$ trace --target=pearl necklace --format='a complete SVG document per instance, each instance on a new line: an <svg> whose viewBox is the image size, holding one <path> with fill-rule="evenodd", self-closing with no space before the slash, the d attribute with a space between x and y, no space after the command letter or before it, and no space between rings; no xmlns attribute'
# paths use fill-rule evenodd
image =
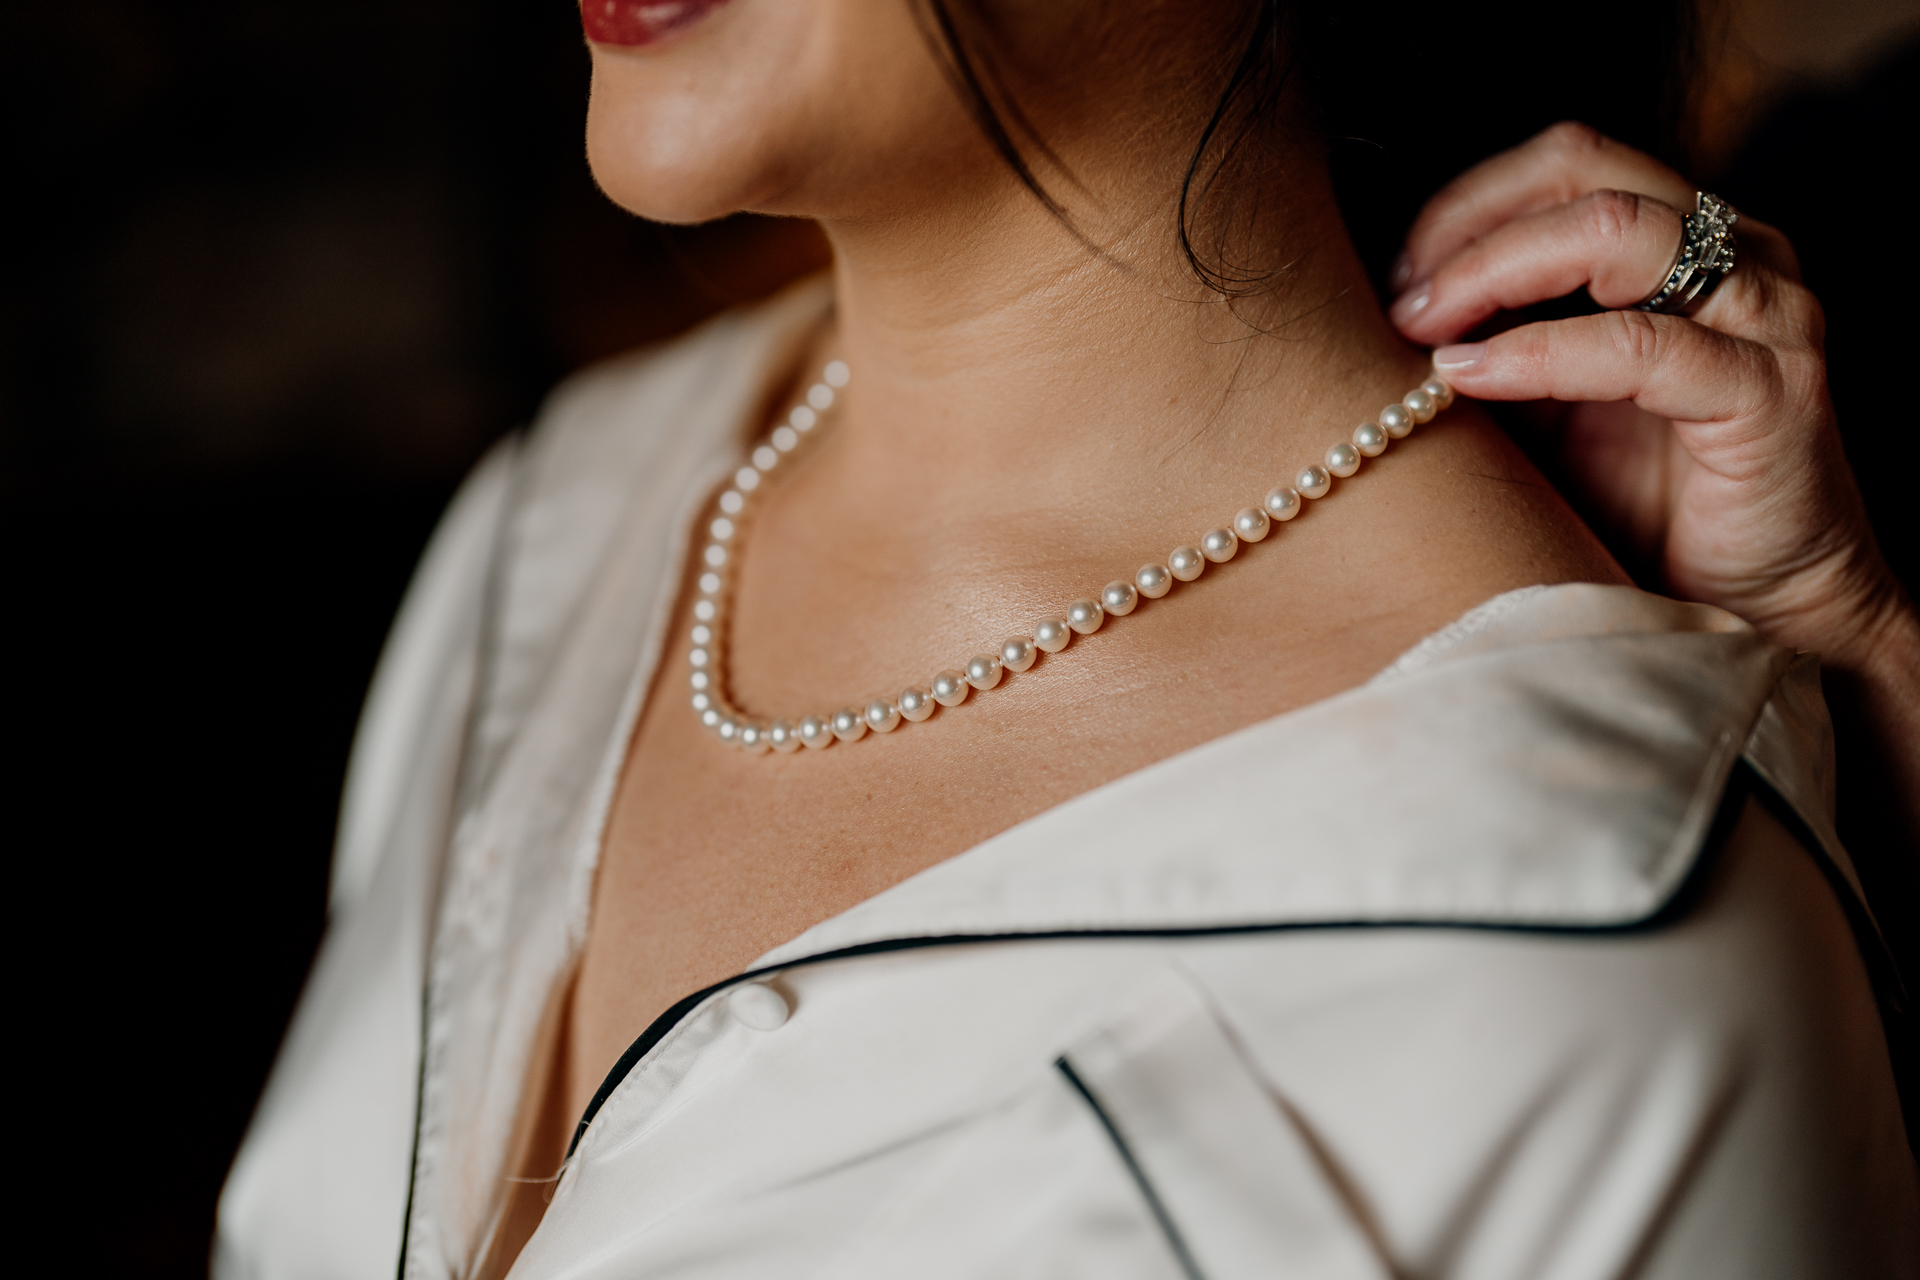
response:
<svg viewBox="0 0 1920 1280"><path fill-rule="evenodd" d="M1162 560L1143 565L1131 579L1109 582L1097 596L1072 600L1063 613L1038 620L1031 633L1011 636L994 652L977 653L963 667L940 671L927 685L911 684L896 696L876 698L826 714L764 721L735 710L726 697L722 656L734 554L730 548L753 498L767 477L816 428L850 378L848 364L835 359L785 420L757 445L718 498L701 562L690 647L692 707L704 726L724 741L752 753L821 749L931 718L937 707L960 706L972 692L994 689L1007 671L1026 673L1043 654L1059 654L1076 638L1098 631L1107 618L1131 615L1141 599L1161 599L1178 583L1198 580L1209 563L1231 561L1242 544L1265 540L1275 523L1292 520L1308 501L1328 495L1334 478L1353 477L1365 458L1377 456L1451 404L1455 393L1441 378L1431 377L1327 450L1323 462L1304 467L1291 482L1269 490L1260 505L1239 510L1229 527L1213 528L1194 545L1178 545Z"/></svg>

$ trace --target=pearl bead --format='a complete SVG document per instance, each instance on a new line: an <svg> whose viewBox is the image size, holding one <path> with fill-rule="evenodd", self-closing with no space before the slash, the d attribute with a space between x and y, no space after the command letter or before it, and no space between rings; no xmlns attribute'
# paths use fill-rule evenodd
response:
<svg viewBox="0 0 1920 1280"><path fill-rule="evenodd" d="M1206 533L1201 540L1201 549L1207 560L1217 563L1223 563L1232 559L1238 550L1238 537L1231 529L1217 528Z"/></svg>
<svg viewBox="0 0 1920 1280"><path fill-rule="evenodd" d="M1344 478L1349 477L1357 472L1361 464L1361 456L1352 444L1342 442L1329 448L1325 458L1326 467L1333 475Z"/></svg>
<svg viewBox="0 0 1920 1280"><path fill-rule="evenodd" d="M739 723L733 716L721 715L716 728L717 735L725 742L732 743L737 740L740 727Z"/></svg>
<svg viewBox="0 0 1920 1280"><path fill-rule="evenodd" d="M838 710L832 714L829 722L833 735L838 739L844 741L856 741L867 733L867 722L859 712L849 707Z"/></svg>
<svg viewBox="0 0 1920 1280"><path fill-rule="evenodd" d="M703 646L709 644L712 639L712 633L710 628L703 624L698 624L691 629L690 638L694 644Z"/></svg>
<svg viewBox="0 0 1920 1280"><path fill-rule="evenodd" d="M1039 652L1031 637L1017 634L1004 641L1000 653L1000 660L1004 669L1017 673L1025 672L1032 667L1038 656Z"/></svg>
<svg viewBox="0 0 1920 1280"><path fill-rule="evenodd" d="M886 698L875 698L866 705L864 712L864 718L867 725L876 732L885 733L892 731L901 721L899 710L893 700Z"/></svg>
<svg viewBox="0 0 1920 1280"><path fill-rule="evenodd" d="M1141 567L1136 573L1134 583L1140 595L1150 599L1157 599L1166 595L1170 589L1174 580L1167 566L1157 563L1150 563Z"/></svg>
<svg viewBox="0 0 1920 1280"><path fill-rule="evenodd" d="M1000 658L991 654L979 654L969 660L966 669L966 680L972 687L983 691L992 689L1000 682L1002 675L1002 667Z"/></svg>
<svg viewBox="0 0 1920 1280"><path fill-rule="evenodd" d="M702 671L693 671L690 676L690 686L696 690L704 690L709 687L711 678L708 672Z"/></svg>
<svg viewBox="0 0 1920 1280"><path fill-rule="evenodd" d="M1068 606L1066 620L1070 628L1080 635L1091 634L1099 629L1104 621L1105 611L1099 602L1091 599L1081 598L1074 601Z"/></svg>
<svg viewBox="0 0 1920 1280"><path fill-rule="evenodd" d="M800 742L812 749L825 749L837 740L827 719L814 715L805 715L798 723L796 733Z"/></svg>
<svg viewBox="0 0 1920 1280"><path fill-rule="evenodd" d="M1423 390L1416 388L1403 395L1402 404L1413 416L1416 422L1422 424L1430 422L1437 412L1437 405L1431 396Z"/></svg>
<svg viewBox="0 0 1920 1280"><path fill-rule="evenodd" d="M1243 541L1256 543L1264 539L1270 530L1271 522L1267 513L1259 508L1249 507L1240 511L1234 518L1234 526L1237 536Z"/></svg>
<svg viewBox="0 0 1920 1280"><path fill-rule="evenodd" d="M774 751L784 754L792 753L800 748L801 742L792 723L784 719L777 719L768 726L766 733L767 740Z"/></svg>
<svg viewBox="0 0 1920 1280"><path fill-rule="evenodd" d="M810 431L817 423L818 417L813 409L805 405L795 406L789 416L789 424L797 431L803 433Z"/></svg>
<svg viewBox="0 0 1920 1280"><path fill-rule="evenodd" d="M933 698L942 706L951 707L959 705L965 701L972 688L965 672L951 669L940 672L933 680L931 690Z"/></svg>
<svg viewBox="0 0 1920 1280"><path fill-rule="evenodd" d="M758 754L769 749L770 743L765 732L759 725L752 723L743 723L738 734L738 742L741 748L751 754Z"/></svg>
<svg viewBox="0 0 1920 1280"><path fill-rule="evenodd" d="M850 368L846 362L839 360L834 360L827 364L823 372L823 381L832 388L841 388L846 386L850 379Z"/></svg>
<svg viewBox="0 0 1920 1280"><path fill-rule="evenodd" d="M779 454L771 447L763 445L753 450L751 459L756 469L763 473L772 470L777 464L779 460Z"/></svg>
<svg viewBox="0 0 1920 1280"><path fill-rule="evenodd" d="M702 574L698 580L698 585L701 592L706 595L715 595L719 593L723 584L722 580L719 575L709 571Z"/></svg>
<svg viewBox="0 0 1920 1280"><path fill-rule="evenodd" d="M702 712L708 709L712 704L710 696L704 692L695 692L691 698L691 705L696 712Z"/></svg>
<svg viewBox="0 0 1920 1280"><path fill-rule="evenodd" d="M760 482L760 476L757 470L750 466L742 468L735 473L734 480L735 487L742 492L752 492L757 488Z"/></svg>
<svg viewBox="0 0 1920 1280"><path fill-rule="evenodd" d="M1057 653L1069 646L1073 636L1073 630L1066 619L1058 617L1048 617L1035 624L1033 637L1035 645L1043 651L1049 653Z"/></svg>
<svg viewBox="0 0 1920 1280"><path fill-rule="evenodd" d="M933 714L936 704L930 691L924 686L908 686L901 692L897 700L897 705L901 715L910 722L922 722Z"/></svg>
<svg viewBox="0 0 1920 1280"><path fill-rule="evenodd" d="M1183 545L1170 552L1166 563L1174 577L1183 582L1196 580L1203 572L1207 563L1206 557L1195 547Z"/></svg>
<svg viewBox="0 0 1920 1280"><path fill-rule="evenodd" d="M707 565L714 568L725 566L728 557L725 547L716 543L707 546L704 550L703 557Z"/></svg>
<svg viewBox="0 0 1920 1280"><path fill-rule="evenodd" d="M709 652L704 648L695 647L689 651L689 661L691 666L697 669L706 667L710 660Z"/></svg>
<svg viewBox="0 0 1920 1280"><path fill-rule="evenodd" d="M731 538L735 531L734 522L723 515L714 519L710 525L710 534L716 541L725 541Z"/></svg>
<svg viewBox="0 0 1920 1280"><path fill-rule="evenodd" d="M1378 425L1368 422L1357 426L1352 433L1352 445L1365 457L1376 457L1383 453L1391 440Z"/></svg>
<svg viewBox="0 0 1920 1280"><path fill-rule="evenodd" d="M1443 411L1451 405L1454 399L1453 389L1442 379L1436 376L1427 379L1420 385L1420 389L1432 397L1436 407L1436 412Z"/></svg>
<svg viewBox="0 0 1920 1280"><path fill-rule="evenodd" d="M1138 593L1132 584L1119 580L1115 580L1102 589L1101 602L1105 613L1117 616L1124 616L1133 611L1138 602Z"/></svg>
<svg viewBox="0 0 1920 1280"><path fill-rule="evenodd" d="M740 492L733 490L725 491L719 500L719 504L722 510L730 515L736 515L744 508L744 499Z"/></svg>
<svg viewBox="0 0 1920 1280"><path fill-rule="evenodd" d="M693 610L695 618L702 622L709 622L713 621L717 613L716 607L711 600L700 600L695 605Z"/></svg>
<svg viewBox="0 0 1920 1280"><path fill-rule="evenodd" d="M834 401L834 392L832 388L823 383L816 383L807 391L807 403L817 411L823 411L830 407Z"/></svg>
<svg viewBox="0 0 1920 1280"><path fill-rule="evenodd" d="M1302 510L1301 494L1291 487L1281 486L1272 490L1265 496L1263 503L1266 513L1274 520L1285 522L1292 519Z"/></svg>
<svg viewBox="0 0 1920 1280"><path fill-rule="evenodd" d="M1311 499L1317 499L1324 496L1330 491L1331 481L1328 472L1318 465L1304 468L1295 479L1295 487L1302 496Z"/></svg>
<svg viewBox="0 0 1920 1280"><path fill-rule="evenodd" d="M1395 439L1402 439L1411 432L1415 424L1412 414L1402 405L1396 403L1385 407L1378 415L1378 423L1389 436Z"/></svg>
<svg viewBox="0 0 1920 1280"><path fill-rule="evenodd" d="M723 717L721 713L717 708L709 707L701 712L700 718L703 726L717 732Z"/></svg>
<svg viewBox="0 0 1920 1280"><path fill-rule="evenodd" d="M770 439L774 447L782 452L790 452L797 447L799 440L799 435L791 426L783 425L776 428L770 435Z"/></svg>

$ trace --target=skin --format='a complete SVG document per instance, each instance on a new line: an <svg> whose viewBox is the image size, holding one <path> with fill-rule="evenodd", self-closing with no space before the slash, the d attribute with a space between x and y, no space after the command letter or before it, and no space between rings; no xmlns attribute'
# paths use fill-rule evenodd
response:
<svg viewBox="0 0 1920 1280"><path fill-rule="evenodd" d="M735 0L669 40L637 50L595 46L588 154L606 193L639 216L686 223L745 209L818 219L833 245L837 311L768 385L761 432L830 357L855 370L823 438L780 476L742 540L728 659L732 699L754 715L798 715L924 680L1231 517L1428 373L1423 344L1449 341L1485 317L1574 269L1499 272L1498 260L1566 256L1567 227L1542 222L1547 249L1522 243L1533 218L1608 184L1579 176L1502 204L1471 183L1436 201L1409 244L1409 294L1431 283L1426 304L1382 315L1346 237L1312 131L1284 121L1238 184L1260 219L1229 223L1236 257L1289 265L1266 295L1229 306L1197 284L1175 242L1174 209L1182 174L1236 44L1237 4L1009 4L998 42L1009 87L1057 161L1027 147L1040 179L1065 202L1079 235L1048 213L979 136L901 0ZM1627 581L1598 540L1483 412L1464 402L1393 448L1265 542L971 704L909 731L800 756L744 757L705 734L686 707L687 645L670 649L636 728L606 834L585 949L575 978L549 1018L544 1070L529 1084L518 1165L523 1177L550 1178L591 1093L634 1037L681 996L739 972L769 948L999 831L1129 771L1361 683L1422 637L1494 594L1531 583ZM1759 579L1727 567L1774 510L1727 498L1719 479L1677 485L1666 470L1663 538L1681 583ZM1560 382L1568 343L1517 330L1455 366L1460 387L1489 398L1629 401L1628 383ZM1633 301L1657 284L1678 231L1672 220L1656 264L1584 262L1595 288ZM544 1197L531 1183L509 1209L481 1274L502 1274L538 1221ZM1818 591L1776 617L1761 606L1796 596L1781 590L1723 599L1758 610L1781 639L1820 613ZM1641 406L1687 442L1702 411L1647 396ZM1824 444L1796 457L1822 480L1783 506L1839 492ZM1495 176L1515 191L1553 157L1542 152ZM1765 458L1730 488L1771 499ZM1706 391L1743 404L1735 374L1719 367ZM692 621L685 589L670 634L684 636ZM1645 476L1609 489L1631 508Z"/></svg>

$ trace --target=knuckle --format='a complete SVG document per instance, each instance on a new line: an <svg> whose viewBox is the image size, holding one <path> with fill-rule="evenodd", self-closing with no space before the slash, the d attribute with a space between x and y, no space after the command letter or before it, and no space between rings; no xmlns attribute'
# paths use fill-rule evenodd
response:
<svg viewBox="0 0 1920 1280"><path fill-rule="evenodd" d="M1607 326L1607 337L1620 357L1643 367L1656 364L1664 350L1663 329L1666 318L1639 311L1622 310L1605 312L1603 321Z"/></svg>
<svg viewBox="0 0 1920 1280"><path fill-rule="evenodd" d="M1579 121L1567 120L1554 124L1538 135L1540 141L1557 152L1573 156L1584 156L1600 150L1606 145L1607 139L1596 129Z"/></svg>
<svg viewBox="0 0 1920 1280"><path fill-rule="evenodd" d="M1619 248L1629 241L1641 217L1642 209L1639 197L1630 193L1609 189L1592 192L1581 201L1581 217L1588 234L1610 248Z"/></svg>

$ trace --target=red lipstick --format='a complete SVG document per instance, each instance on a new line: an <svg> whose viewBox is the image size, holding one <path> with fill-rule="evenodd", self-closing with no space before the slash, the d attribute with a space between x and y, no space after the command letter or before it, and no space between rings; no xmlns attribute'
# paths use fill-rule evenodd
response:
<svg viewBox="0 0 1920 1280"><path fill-rule="evenodd" d="M581 0L581 14L586 37L594 43L630 47L651 44L690 26L723 4L727 0Z"/></svg>

